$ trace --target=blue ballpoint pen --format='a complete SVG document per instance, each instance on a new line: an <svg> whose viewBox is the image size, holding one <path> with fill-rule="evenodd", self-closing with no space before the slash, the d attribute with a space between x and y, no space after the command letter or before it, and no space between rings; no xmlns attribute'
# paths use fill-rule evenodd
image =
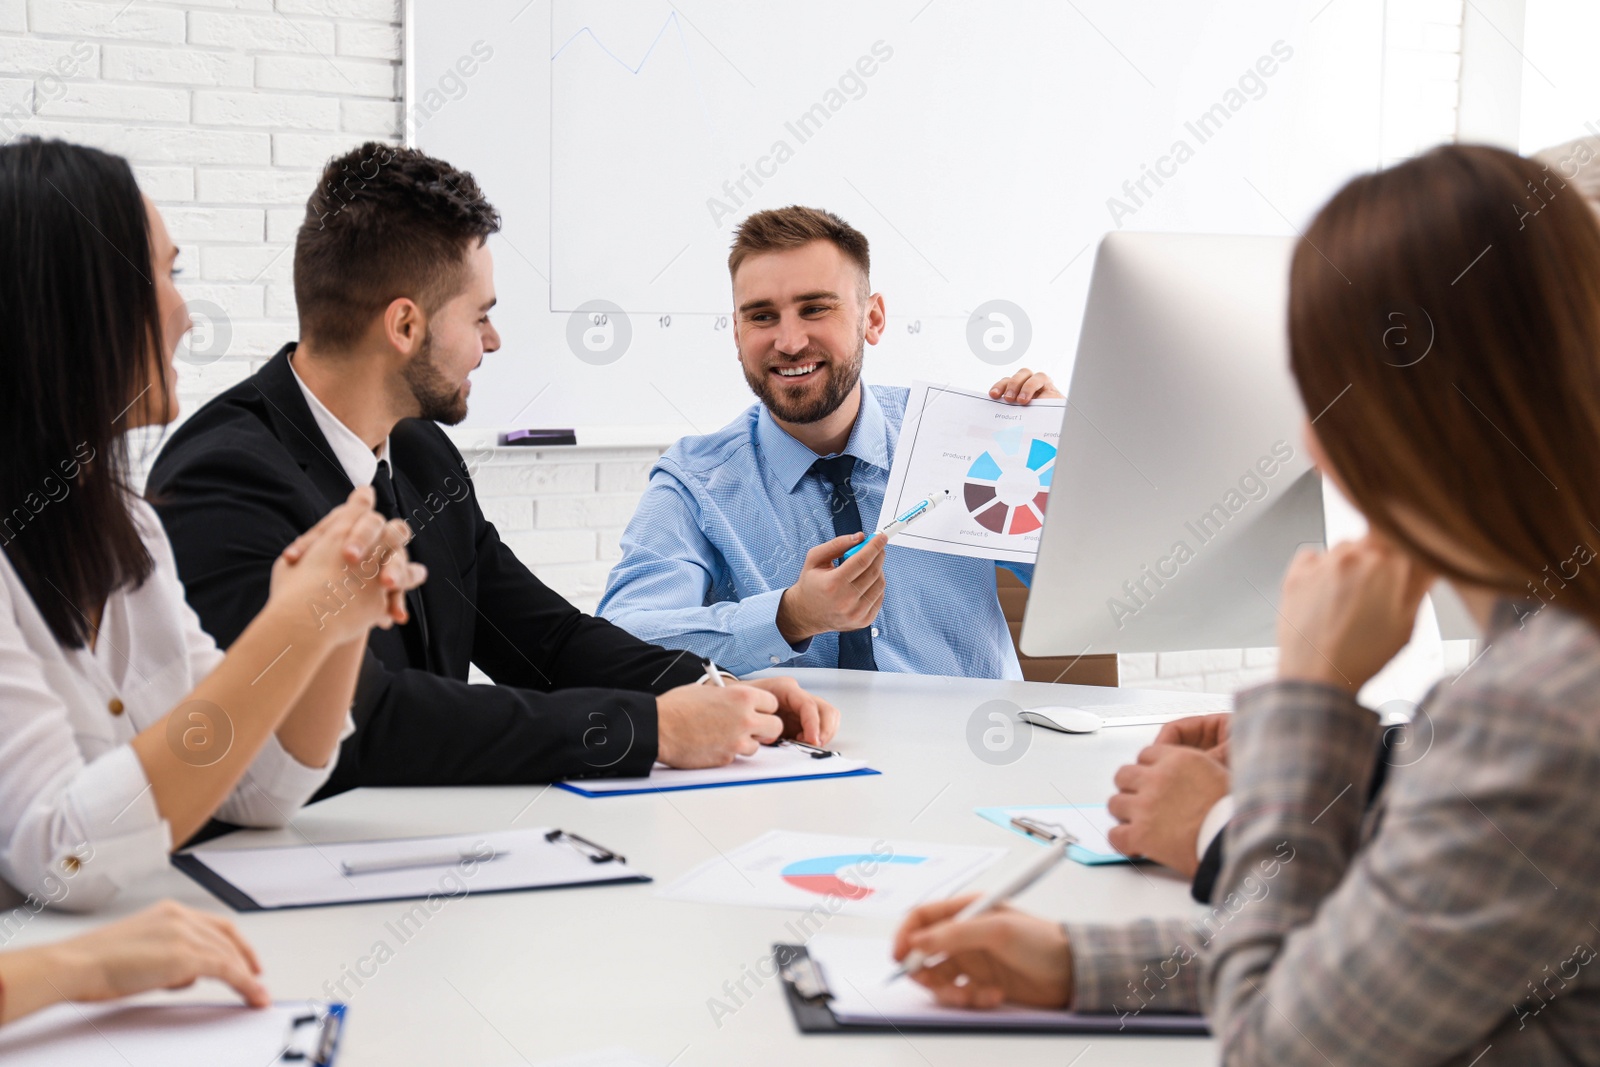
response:
<svg viewBox="0 0 1600 1067"><path fill-rule="evenodd" d="M954 497L954 493L947 489L936 492L914 504L890 523L879 530L878 534L885 535L891 539L914 521L928 513L941 503ZM870 542L872 538L868 538L847 551L840 557L840 561L848 560Z"/></svg>

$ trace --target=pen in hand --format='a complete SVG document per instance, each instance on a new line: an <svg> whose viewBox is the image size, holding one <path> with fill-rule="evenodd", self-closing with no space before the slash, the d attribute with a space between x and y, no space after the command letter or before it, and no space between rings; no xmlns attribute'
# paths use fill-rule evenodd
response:
<svg viewBox="0 0 1600 1067"><path fill-rule="evenodd" d="M771 742L774 746L781 743L785 743L809 752L813 758L819 759L839 755L839 753L819 746L812 745L797 739L790 739ZM714 661L708 659L704 668L708 682L719 687L727 687Z"/></svg>
<svg viewBox="0 0 1600 1067"><path fill-rule="evenodd" d="M1076 837L1064 831L1047 851L1010 881L972 902L960 911L950 922L964 922L980 916L1011 899L1031 886L1063 858L1069 845L1076 842ZM930 957L913 948L897 969L884 981L887 986L902 977L944 962L943 954Z"/></svg>

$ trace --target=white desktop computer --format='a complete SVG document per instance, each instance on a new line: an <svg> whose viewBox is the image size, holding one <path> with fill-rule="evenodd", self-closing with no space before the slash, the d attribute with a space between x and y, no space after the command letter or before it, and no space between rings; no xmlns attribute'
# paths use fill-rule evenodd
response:
<svg viewBox="0 0 1600 1067"><path fill-rule="evenodd" d="M1034 657L1275 645L1276 606L1283 574L1298 547L1324 543L1323 489L1302 443L1302 406L1287 363L1286 313L1291 237L1116 232L1106 235L1098 250L1065 412L1052 493L1019 647Z"/></svg>

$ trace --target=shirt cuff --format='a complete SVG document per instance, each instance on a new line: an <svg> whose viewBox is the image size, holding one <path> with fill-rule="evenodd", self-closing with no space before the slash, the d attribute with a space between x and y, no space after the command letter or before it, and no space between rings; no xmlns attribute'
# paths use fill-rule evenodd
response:
<svg viewBox="0 0 1600 1067"><path fill-rule="evenodd" d="M1203 820L1197 836L1196 849L1197 859L1203 860L1212 842L1224 829L1233 816L1234 810L1234 802L1231 794L1226 794L1215 802Z"/></svg>
<svg viewBox="0 0 1600 1067"><path fill-rule="evenodd" d="M1180 920L1146 920L1122 924L1063 924L1071 948L1074 984L1071 1009L1078 1012L1135 1015L1142 1013L1196 1013L1200 1012L1199 949L1188 925Z"/></svg>
<svg viewBox="0 0 1600 1067"><path fill-rule="evenodd" d="M731 620L738 666L746 670L763 669L779 665L805 654L811 643L811 637L793 646L784 638L776 623L776 617L784 590L779 588L740 600Z"/></svg>
<svg viewBox="0 0 1600 1067"><path fill-rule="evenodd" d="M120 890L167 868L172 845L170 826L161 816L148 779L136 752L128 745L117 746L92 762L76 777L65 800L74 817L67 836L81 835L78 840L52 840L49 865L38 874L41 883L59 880L58 896L50 892L51 885L24 885L17 888L35 892L66 910L87 910L107 904Z"/></svg>
<svg viewBox="0 0 1600 1067"><path fill-rule="evenodd" d="M320 767L308 767L287 751L274 733L268 737L239 784L217 813L220 818L246 826L271 827L285 825L294 814L331 776L340 754L340 745L336 743L326 763ZM348 712L338 739L341 743L355 732L355 724Z"/></svg>

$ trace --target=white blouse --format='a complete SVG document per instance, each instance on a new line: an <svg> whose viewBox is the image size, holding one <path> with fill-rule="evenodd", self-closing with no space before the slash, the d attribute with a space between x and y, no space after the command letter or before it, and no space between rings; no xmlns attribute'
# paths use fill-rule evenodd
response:
<svg viewBox="0 0 1600 1067"><path fill-rule="evenodd" d="M128 742L179 704L225 658L185 600L169 544L154 511L142 500L133 502L134 518L155 563L152 575L137 590L118 590L106 602L95 649L61 647L5 554L0 552L0 876L10 888L72 911L104 906L121 889L167 866L172 845L170 826L159 814L144 768ZM271 736L216 815L229 822L259 827L283 826L328 778L338 753L324 768L306 768ZM231 735L224 723L184 716L169 736L196 761L212 762L204 746ZM347 714L344 737L355 729ZM184 739L184 729L201 731Z"/></svg>

